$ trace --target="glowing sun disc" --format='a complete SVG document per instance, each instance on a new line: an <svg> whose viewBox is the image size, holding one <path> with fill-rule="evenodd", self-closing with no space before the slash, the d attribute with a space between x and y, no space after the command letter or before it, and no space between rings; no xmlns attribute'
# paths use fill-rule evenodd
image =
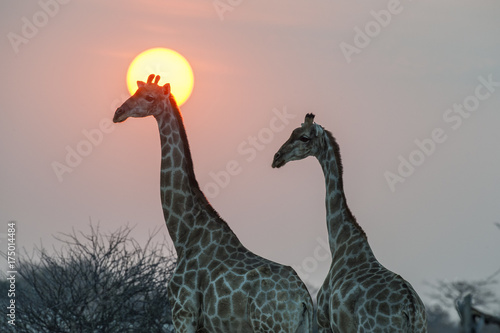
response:
<svg viewBox="0 0 500 333"><path fill-rule="evenodd" d="M146 81L150 74L160 75L161 78L158 84L163 86L166 82L171 84L171 90L179 106L183 104L190 96L193 89L194 81L193 72L189 63L181 54L173 50L165 48L153 48L144 51L134 58L128 69L126 79L129 92L132 96L138 88L137 81Z"/></svg>

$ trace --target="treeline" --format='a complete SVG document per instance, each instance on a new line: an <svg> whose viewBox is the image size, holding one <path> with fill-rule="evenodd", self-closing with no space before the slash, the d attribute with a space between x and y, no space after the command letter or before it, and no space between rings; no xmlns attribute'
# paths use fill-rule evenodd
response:
<svg viewBox="0 0 500 333"><path fill-rule="evenodd" d="M18 263L15 293L15 326L8 322L7 309L12 298L7 296L10 283L6 280L0 281L0 305L4 312L0 320L1 332L74 333L123 333L127 332L170 333L174 332L167 294L167 285L176 265L175 253L165 239L157 240L158 232L151 234L145 244L140 244L131 237L132 228L126 226L108 234L101 234L98 226L90 226L90 232L75 232L58 236L61 247L50 252L41 247L35 248L32 255L24 255ZM454 310L454 301L470 293L474 296L475 305L498 310L499 300L491 288L497 283L493 276L485 280L471 281L438 282L430 286L433 304L428 307L428 333L460 333L459 321L449 315ZM485 326L480 333L500 333L500 328L493 326Z"/></svg>

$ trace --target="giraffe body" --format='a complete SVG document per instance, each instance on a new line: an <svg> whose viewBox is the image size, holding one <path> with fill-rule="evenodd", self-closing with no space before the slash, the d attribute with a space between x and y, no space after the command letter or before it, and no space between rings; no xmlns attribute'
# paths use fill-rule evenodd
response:
<svg viewBox="0 0 500 333"><path fill-rule="evenodd" d="M337 279L334 274L329 274L318 294L318 324L321 332L426 332L425 317L416 310L421 309L423 305L410 284L398 275L380 265L370 268L358 268ZM376 275L378 282L372 281Z"/></svg>
<svg viewBox="0 0 500 333"><path fill-rule="evenodd" d="M317 158L325 174L327 223L329 241L332 258L331 267L317 297L318 310L317 319L320 333L380 332L389 333L414 333L427 332L425 307L418 295L410 284L400 276L387 269L378 262L371 249L364 232L349 209L343 189L342 168L339 147L332 134L313 122L314 115L308 113L302 126L294 130L289 138L275 155L272 167L280 167L291 161L313 156Z"/></svg>
<svg viewBox="0 0 500 333"><path fill-rule="evenodd" d="M162 87L158 86L159 76L150 75L147 83L138 82L139 89L116 111L113 122L121 122L130 117L144 117L152 115L156 118L159 128L162 152L160 186L162 207L168 231L173 241L178 257L177 267L168 286L174 326L177 332L185 333L208 332L218 333L275 332L289 333L312 332L313 304L307 289L294 270L256 255L244 247L227 224L212 207L201 191L194 175L194 170L182 117L173 97L168 83Z"/></svg>

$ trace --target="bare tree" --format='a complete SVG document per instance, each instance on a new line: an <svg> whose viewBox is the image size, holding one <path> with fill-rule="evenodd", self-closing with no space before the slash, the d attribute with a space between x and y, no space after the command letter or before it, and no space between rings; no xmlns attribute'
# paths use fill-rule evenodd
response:
<svg viewBox="0 0 500 333"><path fill-rule="evenodd" d="M434 284L429 284L433 290L430 296L437 302L430 306L427 306L428 320L428 332L433 333L458 332L460 329L458 323L451 320L450 313L454 312L456 305L460 303L467 295L475 295L472 299L474 307L481 307L484 309L489 309L496 308L500 303L492 289L496 285L496 281L488 278L486 279L471 281L459 280L451 282L443 281L439 281ZM496 327L484 327L480 332L487 333L500 332Z"/></svg>
<svg viewBox="0 0 500 333"><path fill-rule="evenodd" d="M158 232L151 234L146 244L142 245L129 236L133 228L126 226L105 235L100 234L99 227L90 225L90 233L76 232L55 237L63 245L58 249L54 249L52 254L42 247L37 247L32 255L25 255L20 262L18 271L20 279L17 286L16 301L18 305L16 316L16 331L33 332L162 332L171 332L171 313L167 295L167 284L173 272L176 263L173 251L167 247L165 241L159 242L153 241Z"/></svg>
<svg viewBox="0 0 500 333"><path fill-rule="evenodd" d="M446 308L450 308L453 309L457 300L463 299L466 295L470 294L474 296L474 305L480 307L487 307L491 305L496 306L498 303L498 298L492 288L498 282L490 279L482 279L480 280L474 280L470 281L462 280L458 280L450 282L448 281L439 281L435 284L429 284L434 290L430 295L440 304Z"/></svg>

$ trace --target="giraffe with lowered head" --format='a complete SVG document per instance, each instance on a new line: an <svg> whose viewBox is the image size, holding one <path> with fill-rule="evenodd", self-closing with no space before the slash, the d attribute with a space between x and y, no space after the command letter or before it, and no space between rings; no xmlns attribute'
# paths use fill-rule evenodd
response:
<svg viewBox="0 0 500 333"><path fill-rule="evenodd" d="M279 332L285 333L312 332L313 307L311 298L304 284L293 269L260 257L244 247L230 228L214 209L201 191L194 174L193 164L181 113L172 94L168 83L163 86L158 85L160 77L151 74L146 83L138 81L138 91L116 110L113 120L117 124L131 117L153 116L158 124L161 143L161 170L160 183L161 201L166 224L178 256L177 267L168 286L174 326L177 333L210 332L214 333Z"/></svg>
<svg viewBox="0 0 500 333"><path fill-rule="evenodd" d="M314 122L314 114L307 114L301 127L294 130L291 135L274 156L272 167L277 169L290 161L303 159L311 155L317 158L323 170L326 184L326 203L328 236L332 257L332 261L329 272L317 295L317 320L320 333L340 333L383 332L387 333L426 332L427 328L425 307L417 294L410 284L400 276L382 266L375 257L369 245L366 235L348 207L343 187L341 158L338 144L330 132Z"/></svg>

